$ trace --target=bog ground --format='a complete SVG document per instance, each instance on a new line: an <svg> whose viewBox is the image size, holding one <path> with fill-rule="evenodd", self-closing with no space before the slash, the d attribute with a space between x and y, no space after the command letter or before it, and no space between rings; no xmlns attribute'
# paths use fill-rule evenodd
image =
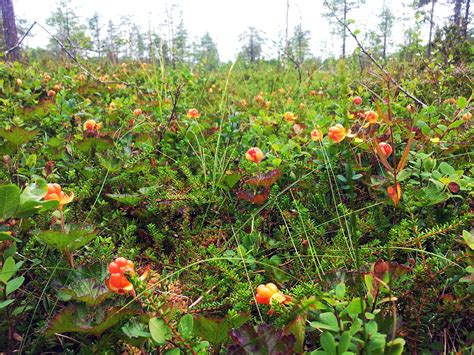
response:
<svg viewBox="0 0 474 355"><path fill-rule="evenodd" d="M141 58L82 57L68 46L54 52L23 49L21 61L0 61L0 351L11 353L301 354L470 354L473 345L474 239L472 232L473 205L472 124L472 36L451 43L434 37L428 58L425 46L413 40L389 56L364 47L339 59L284 57L268 60L242 56L230 63L208 62L209 57L186 61L160 55Z"/></svg>

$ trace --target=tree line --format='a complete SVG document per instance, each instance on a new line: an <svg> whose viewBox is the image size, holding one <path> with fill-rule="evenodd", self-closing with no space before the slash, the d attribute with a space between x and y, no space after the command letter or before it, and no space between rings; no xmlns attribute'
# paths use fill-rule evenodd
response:
<svg viewBox="0 0 474 355"><path fill-rule="evenodd" d="M72 56L105 58L115 63L121 60L155 61L167 65L175 66L182 63L201 63L211 69L221 64L217 44L208 32L196 39L191 39L182 18L179 22L175 20L182 17L180 8L176 5L166 8L163 21L160 26L162 30L158 32L150 28L145 31L127 15L115 21L105 21L97 12L91 17L84 20L79 18L70 0L59 0L57 7L47 19L46 23L52 31L52 36L46 49L39 49L31 52L34 57L44 53L60 57L65 55L62 45ZM452 47L466 42L469 37L470 0L411 0L411 10L416 12L417 21L405 31L405 44L401 47L421 46L421 32L424 26L429 32L425 55L431 56L433 47L436 41ZM271 41L257 28L251 27L244 31L239 38L242 45L240 55L247 63L254 63L262 59L264 46L270 42L277 48L277 59L286 58L298 66L313 56L311 52L311 33L300 23L295 26L290 37L287 24L284 37ZM393 45L392 39L394 23L405 19L397 17L390 5L392 1L382 0L381 11L375 16L379 23L365 32L363 39L374 57L385 60ZM344 25L352 22L351 15L355 10L364 4L366 0L324 0L327 10L325 14L333 28L333 32L340 40L340 56L346 58L348 33ZM1 45L5 49L14 47L20 37L27 29L27 21L15 18L12 0L0 0L2 12L2 22ZM447 25L440 26L436 23L435 10L444 1L443 5L452 7L452 14ZM8 53L9 60L19 59L19 49ZM442 45L440 51L446 51L446 56L450 55ZM287 0L287 12L291 1Z"/></svg>

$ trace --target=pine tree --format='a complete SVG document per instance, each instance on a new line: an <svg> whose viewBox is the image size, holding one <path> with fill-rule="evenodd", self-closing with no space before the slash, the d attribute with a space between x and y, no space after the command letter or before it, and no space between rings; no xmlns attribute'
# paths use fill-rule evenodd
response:
<svg viewBox="0 0 474 355"><path fill-rule="evenodd" d="M382 10L380 17L381 21L378 27L382 37L382 57L385 61L386 58L387 50L394 22L394 16L390 8L389 8L384 0Z"/></svg>
<svg viewBox="0 0 474 355"><path fill-rule="evenodd" d="M264 42L263 38L261 36L260 31L253 27L249 27L246 32L240 35L239 40L244 43L241 53L242 55L248 62L253 63L257 62L260 58L262 53L262 46Z"/></svg>
<svg viewBox="0 0 474 355"><path fill-rule="evenodd" d="M90 38L86 36L86 26L80 23L79 18L71 7L71 0L60 0L56 9L45 22L54 29L54 35L74 57L80 54L82 49L86 49L91 47L91 42ZM62 49L55 39L50 38L49 48L58 55L62 54Z"/></svg>
<svg viewBox="0 0 474 355"><path fill-rule="evenodd" d="M102 44L101 31L102 27L100 21L100 16L96 11L92 17L88 19L88 25L89 29L91 32L93 40L93 48L99 58L101 57L102 51Z"/></svg>
<svg viewBox="0 0 474 355"><path fill-rule="evenodd" d="M195 56L196 60L200 62L205 65L205 67L211 70L216 68L219 64L219 56L217 46L208 32L206 32L200 39L199 43L196 44Z"/></svg>
<svg viewBox="0 0 474 355"><path fill-rule="evenodd" d="M301 65L308 56L309 56L310 52L310 42L311 38L310 33L308 30L304 31L301 23L295 26L293 35L289 42L288 55L290 55Z"/></svg>
<svg viewBox="0 0 474 355"><path fill-rule="evenodd" d="M331 10L327 13L325 15L331 23L336 23L337 27L337 33L341 36L342 42L342 58L346 58L346 50L347 30L344 24L348 23L349 12L354 9L358 7L365 0L327 0L327 4L328 4ZM336 22L336 19L334 17L334 13L338 19L342 21L342 23Z"/></svg>
<svg viewBox="0 0 474 355"><path fill-rule="evenodd" d="M176 28L173 33L174 33L172 40L172 62L174 67L179 62L187 62L189 52L188 47L188 34L183 21L181 20Z"/></svg>

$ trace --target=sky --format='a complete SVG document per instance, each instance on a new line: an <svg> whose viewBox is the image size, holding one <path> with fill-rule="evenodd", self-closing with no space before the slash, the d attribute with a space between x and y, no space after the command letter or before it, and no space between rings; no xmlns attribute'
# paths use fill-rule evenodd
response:
<svg viewBox="0 0 474 355"><path fill-rule="evenodd" d="M287 0L72 0L71 4L77 15L84 21L96 12L101 15L105 33L107 23L110 19L119 24L121 16L128 16L146 31L150 28L159 33L166 34L166 30L163 25L166 9L170 10L173 4L177 4L180 10L173 13L178 23L181 15L191 40L196 39L208 32L217 44L221 59L225 61L233 60L242 46L238 38L248 27L252 26L262 31L268 43L264 50L264 55L271 58L276 52L276 47L272 42L284 37L286 22L286 14ZM311 52L314 56L323 57L340 54L340 39L330 32L332 28L323 13L328 12L323 5L323 0L289 0L289 30L290 38L295 25L301 23L304 30L311 31ZM16 16L25 19L30 23L35 20L44 25L48 16L57 8L57 0L13 0ZM383 0L365 0L365 4L350 13L350 17L356 21L352 28L359 28L363 33L368 29L377 27L377 14L381 11ZM397 16L404 17L404 21L397 21L393 31L391 51L404 40L403 33L409 23L414 23L413 13L405 4L411 0L386 0L387 4ZM44 46L48 43L48 36L39 28L34 28L33 37L26 38L26 44L31 47ZM437 14L451 13L451 9L438 3ZM353 50L357 44L350 38L347 43L349 51Z"/></svg>

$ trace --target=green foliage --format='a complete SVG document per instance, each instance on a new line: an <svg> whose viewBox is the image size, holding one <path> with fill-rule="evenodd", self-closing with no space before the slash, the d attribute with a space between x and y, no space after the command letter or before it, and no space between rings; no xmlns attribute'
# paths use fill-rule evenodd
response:
<svg viewBox="0 0 474 355"><path fill-rule="evenodd" d="M88 78L76 67L39 63L28 66L0 64L1 103L0 148L3 163L0 172L0 329L9 335L0 341L0 349L36 352L141 352L208 353L234 349L236 353L266 352L371 353L432 352L446 344L449 352L468 348L471 340L473 274L471 233L472 170L470 149L472 100L465 68L451 61L447 67L434 50L430 63L415 57L421 47L415 30L402 57L416 60L398 62L388 55L385 66L405 88L426 103L426 107L414 107L409 97L382 77L372 75L374 68L356 57L318 63L305 59L308 35L299 27L289 46L296 70L286 70L286 65L262 60L258 47L264 42L255 28L242 37L247 60L255 65L244 65L243 60L219 66L210 38L204 37L192 56L183 26L171 48L161 38L153 38L156 61L143 66L128 60L123 66L92 59L99 81ZM134 262L134 269L119 275L128 289L113 287L107 267L118 255ZM44 200L48 183L57 183L76 198L66 205ZM273 282L279 290L270 302L255 303L257 285ZM340 143L328 138L328 130L340 123L348 133ZM246 158L247 149L258 146L266 156L258 165ZM118 45L110 54L111 59L126 47L112 25L110 36ZM373 145L383 141L394 149L384 160ZM137 46L127 56L142 57L138 32L129 32ZM400 183L400 199L395 207L388 190ZM84 123L92 119L103 126L95 132L84 130ZM365 111L378 112L377 124L367 124ZM310 131L320 128L324 139L312 141ZM188 118L187 113L192 107L200 111L200 118ZM62 85L53 98L47 94L57 84ZM360 107L353 102L354 95L363 98ZM64 252L69 265L56 255ZM188 60L199 62L189 67L183 64ZM395 174L392 167L405 166ZM90 25L97 29L100 18Z"/></svg>

